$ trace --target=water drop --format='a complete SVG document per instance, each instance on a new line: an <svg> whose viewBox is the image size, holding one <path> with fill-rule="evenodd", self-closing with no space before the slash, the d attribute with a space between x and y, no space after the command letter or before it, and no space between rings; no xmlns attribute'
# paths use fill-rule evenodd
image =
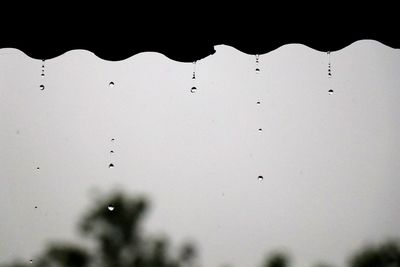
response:
<svg viewBox="0 0 400 267"><path fill-rule="evenodd" d="M113 154L114 152L114 150L111 150L110 153Z"/></svg>
<svg viewBox="0 0 400 267"><path fill-rule="evenodd" d="M193 86L190 91L192 93L196 93L194 92L198 89L194 86Z"/></svg>
<svg viewBox="0 0 400 267"><path fill-rule="evenodd" d="M40 90L44 90L45 88L45 86L44 85L40 85Z"/></svg>
<svg viewBox="0 0 400 267"><path fill-rule="evenodd" d="M32 258L31 260L29 260L30 263L34 263L33 262Z"/></svg>
<svg viewBox="0 0 400 267"><path fill-rule="evenodd" d="M261 176L258 176L258 180L261 181L263 181L263 176L259 175Z"/></svg>
<svg viewBox="0 0 400 267"><path fill-rule="evenodd" d="M113 138L112 137L111 142L114 142L116 140Z"/></svg>
<svg viewBox="0 0 400 267"><path fill-rule="evenodd" d="M41 76L44 77L45 75L46 74L42 73Z"/></svg>
<svg viewBox="0 0 400 267"><path fill-rule="evenodd" d="M113 205L109 205L108 208L109 211L113 211L114 210L114 206Z"/></svg>
<svg viewBox="0 0 400 267"><path fill-rule="evenodd" d="M114 87L114 82L111 81L109 84L110 87Z"/></svg>
<svg viewBox="0 0 400 267"><path fill-rule="evenodd" d="M40 170L40 167L36 167L36 170Z"/></svg>
<svg viewBox="0 0 400 267"><path fill-rule="evenodd" d="M261 132L263 131L262 128L259 128L258 131Z"/></svg>
<svg viewBox="0 0 400 267"><path fill-rule="evenodd" d="M259 74L260 73L260 69L258 68L255 69L256 74Z"/></svg>
<svg viewBox="0 0 400 267"><path fill-rule="evenodd" d="M36 209L37 209L37 206L33 207Z"/></svg>
<svg viewBox="0 0 400 267"><path fill-rule="evenodd" d="M260 105L262 103L259 101L255 104Z"/></svg>
<svg viewBox="0 0 400 267"><path fill-rule="evenodd" d="M112 163L110 163L109 166L109 168L114 168L114 164Z"/></svg>
<svg viewBox="0 0 400 267"><path fill-rule="evenodd" d="M328 93L331 95L332 95L334 91L331 89L327 91L329 92Z"/></svg>

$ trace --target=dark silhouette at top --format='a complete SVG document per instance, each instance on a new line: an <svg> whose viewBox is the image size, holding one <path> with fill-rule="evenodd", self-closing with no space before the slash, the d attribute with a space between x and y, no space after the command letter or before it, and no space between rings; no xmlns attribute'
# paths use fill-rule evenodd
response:
<svg viewBox="0 0 400 267"><path fill-rule="evenodd" d="M130 197L121 193L115 193L111 197L99 201L82 219L79 228L84 236L90 238L94 241L95 247L91 249L69 243L61 242L51 243L45 251L31 262L17 262L9 264L0 264L0 267L102 267L198 267L197 261L198 253L194 245L190 243L183 244L177 252L172 253L167 239L162 237L152 238L144 235L141 226L149 205L148 201L143 198ZM348 267L400 267L400 243L392 240L377 246L369 246L359 251L350 258ZM267 257L261 267L290 267L289 257L284 252L275 252ZM332 266L320 263L313 267L332 267Z"/></svg>

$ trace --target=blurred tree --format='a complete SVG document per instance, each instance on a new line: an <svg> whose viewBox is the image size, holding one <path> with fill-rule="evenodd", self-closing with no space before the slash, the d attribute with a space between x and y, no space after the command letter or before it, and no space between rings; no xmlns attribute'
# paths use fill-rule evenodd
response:
<svg viewBox="0 0 400 267"><path fill-rule="evenodd" d="M358 252L353 256L351 258L349 262L350 267L400 267L400 246L398 241L391 240L377 246L369 246L364 248Z"/></svg>
<svg viewBox="0 0 400 267"><path fill-rule="evenodd" d="M148 202L142 198L132 198L120 193L115 193L109 198L104 199L96 203L94 208L89 211L83 218L79 226L80 230L84 235L93 239L96 246L95 251L89 252L85 249L75 245L63 243L52 244L44 253L31 263L23 263L19 262L7 265L0 265L4 267L93 267L187 267L194 266L194 260L197 254L195 247L191 244L184 244L176 257L171 256L167 239L163 238L159 238L151 239L144 236L141 228L141 224L148 207Z"/></svg>
<svg viewBox="0 0 400 267"><path fill-rule="evenodd" d="M267 259L264 265L264 267L288 267L289 265L289 259L287 255L283 253L279 252L277 252L272 254L267 258Z"/></svg>
<svg viewBox="0 0 400 267"><path fill-rule="evenodd" d="M35 262L35 266L46 267L60 266L67 267L89 267L90 258L89 254L82 248L78 246L70 244L52 244L47 251Z"/></svg>

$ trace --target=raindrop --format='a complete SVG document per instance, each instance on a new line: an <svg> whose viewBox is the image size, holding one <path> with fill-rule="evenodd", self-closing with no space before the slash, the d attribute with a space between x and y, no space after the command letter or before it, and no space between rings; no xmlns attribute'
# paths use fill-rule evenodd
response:
<svg viewBox="0 0 400 267"><path fill-rule="evenodd" d="M29 260L30 263L34 263L33 262L32 258L31 260Z"/></svg>
<svg viewBox="0 0 400 267"><path fill-rule="evenodd" d="M40 170L40 167L36 167L36 170Z"/></svg>
<svg viewBox="0 0 400 267"><path fill-rule="evenodd" d="M335 92L331 89L327 91L329 92L328 93L331 95Z"/></svg>
<svg viewBox="0 0 400 267"><path fill-rule="evenodd" d="M112 163L110 163L109 166L109 168L114 168L114 164Z"/></svg>
<svg viewBox="0 0 400 267"><path fill-rule="evenodd" d="M259 101L255 104L260 105L262 103Z"/></svg>
<svg viewBox="0 0 400 267"><path fill-rule="evenodd" d="M109 84L110 87L114 87L114 82L111 81Z"/></svg>
<svg viewBox="0 0 400 267"><path fill-rule="evenodd" d="M191 93L195 93L197 89L195 86L193 86L190 91Z"/></svg>
<svg viewBox="0 0 400 267"><path fill-rule="evenodd" d="M255 69L256 74L259 74L260 73L260 69L258 68Z"/></svg>
<svg viewBox="0 0 400 267"><path fill-rule="evenodd" d="M36 209L37 209L37 206L33 207Z"/></svg>
<svg viewBox="0 0 400 267"><path fill-rule="evenodd" d="M44 85L40 85L40 90L44 90L45 88L45 86Z"/></svg>
<svg viewBox="0 0 400 267"><path fill-rule="evenodd" d="M108 209L109 211L113 211L114 210L114 206L112 205L108 205Z"/></svg>
<svg viewBox="0 0 400 267"><path fill-rule="evenodd" d="M258 178L259 181L263 181L264 177L263 179L263 176L259 175Z"/></svg>
<svg viewBox="0 0 400 267"><path fill-rule="evenodd" d="M114 152L114 150L111 150L110 153L113 154Z"/></svg>
<svg viewBox="0 0 400 267"><path fill-rule="evenodd" d="M116 140L113 138L112 137L111 142L114 142Z"/></svg>
<svg viewBox="0 0 400 267"><path fill-rule="evenodd" d="M263 131L262 128L259 128L258 131L261 132Z"/></svg>
<svg viewBox="0 0 400 267"><path fill-rule="evenodd" d="M42 73L41 76L44 77L45 75L46 74Z"/></svg>

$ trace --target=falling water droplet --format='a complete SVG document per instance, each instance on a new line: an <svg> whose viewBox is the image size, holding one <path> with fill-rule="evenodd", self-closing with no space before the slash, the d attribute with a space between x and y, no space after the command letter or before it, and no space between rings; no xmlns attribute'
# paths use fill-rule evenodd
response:
<svg viewBox="0 0 400 267"><path fill-rule="evenodd" d="M40 85L40 90L44 90L45 88L45 86L44 85Z"/></svg>
<svg viewBox="0 0 400 267"><path fill-rule="evenodd" d="M261 132L263 131L262 128L259 128L258 131Z"/></svg>
<svg viewBox="0 0 400 267"><path fill-rule="evenodd" d="M259 101L255 104L260 105L262 103Z"/></svg>
<svg viewBox="0 0 400 267"><path fill-rule="evenodd" d="M36 167L36 170L40 170L40 167Z"/></svg>
<svg viewBox="0 0 400 267"><path fill-rule="evenodd" d="M110 153L113 154L114 152L114 150L111 150Z"/></svg>
<svg viewBox="0 0 400 267"><path fill-rule="evenodd" d="M114 164L112 163L110 163L109 166L109 168L114 168Z"/></svg>
<svg viewBox="0 0 400 267"><path fill-rule="evenodd" d="M33 207L36 209L37 209L37 206Z"/></svg>
<svg viewBox="0 0 400 267"><path fill-rule="evenodd" d="M259 74L260 73L260 69L258 68L255 69L256 74Z"/></svg>
<svg viewBox="0 0 400 267"><path fill-rule="evenodd" d="M42 73L41 76L44 77L45 75L46 74Z"/></svg>
<svg viewBox="0 0 400 267"><path fill-rule="evenodd" d="M261 176L258 176L258 180L261 181L263 181L263 176L259 175Z"/></svg>
<svg viewBox="0 0 400 267"><path fill-rule="evenodd" d="M328 91L329 95L331 95L335 92L331 89L329 90Z"/></svg>
<svg viewBox="0 0 400 267"><path fill-rule="evenodd" d="M31 260L29 260L30 263L34 263L33 262L32 258Z"/></svg>
<svg viewBox="0 0 400 267"><path fill-rule="evenodd" d="M197 89L195 86L193 86L190 91L192 92L190 93L195 93Z"/></svg>
<svg viewBox="0 0 400 267"><path fill-rule="evenodd" d="M114 142L116 140L113 138L112 137L111 142Z"/></svg>
<svg viewBox="0 0 400 267"><path fill-rule="evenodd" d="M109 84L110 87L114 87L114 82L111 81Z"/></svg>
<svg viewBox="0 0 400 267"><path fill-rule="evenodd" d="M109 211L113 211L114 210L114 206L113 205L109 205L108 208Z"/></svg>

